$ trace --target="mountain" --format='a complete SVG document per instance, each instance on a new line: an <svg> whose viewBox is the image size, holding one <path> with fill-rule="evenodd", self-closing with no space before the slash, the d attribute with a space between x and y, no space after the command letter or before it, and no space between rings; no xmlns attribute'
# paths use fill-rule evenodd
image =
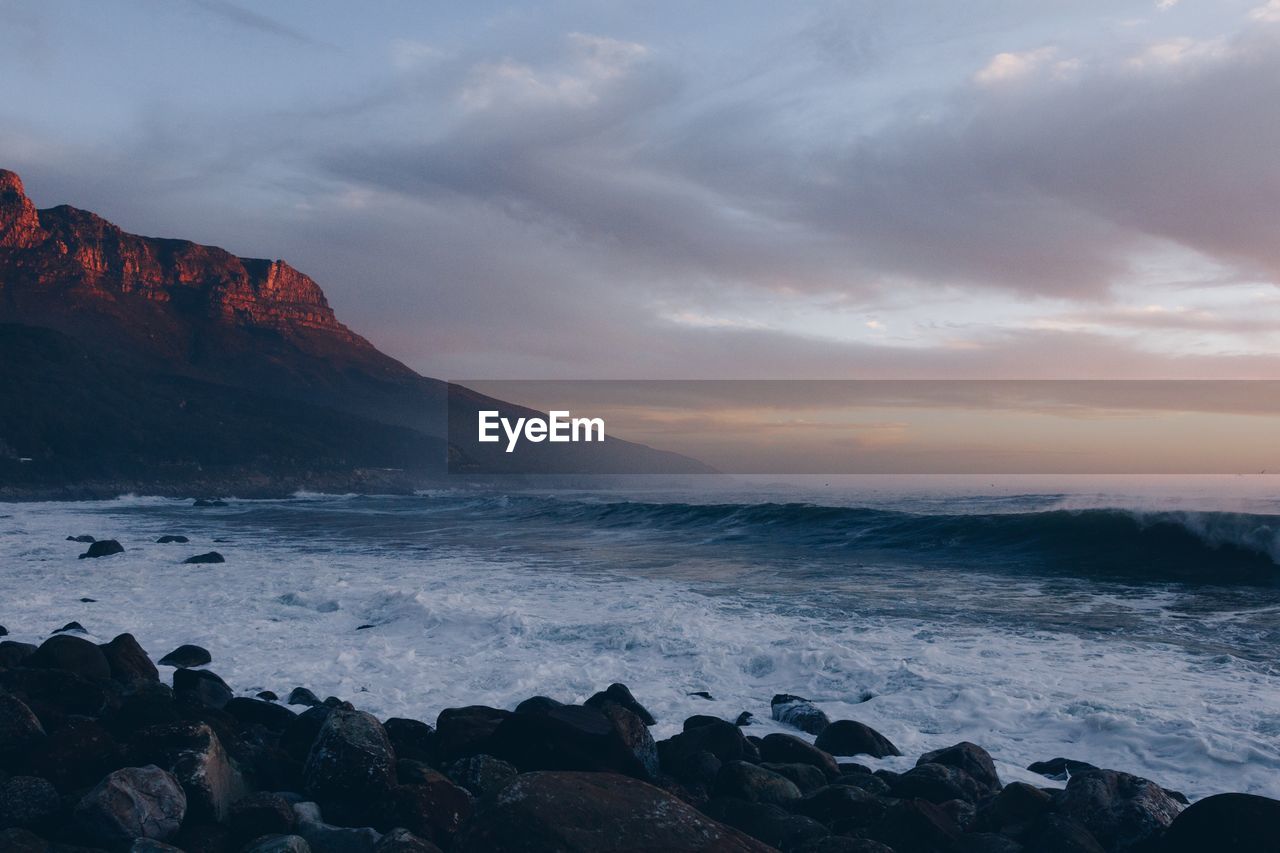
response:
<svg viewBox="0 0 1280 853"><path fill-rule="evenodd" d="M692 473L710 470L694 460L612 438L598 445L528 445L515 460L495 446L468 441L479 408L526 415L532 412L418 374L339 322L317 282L280 260L241 258L215 246L129 234L96 214L65 205L37 210L17 174L0 169L0 486L133 482L145 490L154 484L191 482L301 485L376 484L393 476L400 484L453 469L477 473Z"/></svg>

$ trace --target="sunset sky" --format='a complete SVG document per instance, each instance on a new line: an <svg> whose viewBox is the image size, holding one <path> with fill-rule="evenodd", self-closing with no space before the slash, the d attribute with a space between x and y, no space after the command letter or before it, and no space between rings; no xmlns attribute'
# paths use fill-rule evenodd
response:
<svg viewBox="0 0 1280 853"><path fill-rule="evenodd" d="M343 321L419 371L444 378L852 378L859 377L1280 378L1280 0L865 1L805 3L470 3L183 0L0 0L0 167L18 170L39 207L70 203L96 211L131 231L217 244L243 255L281 257L319 280Z"/></svg>

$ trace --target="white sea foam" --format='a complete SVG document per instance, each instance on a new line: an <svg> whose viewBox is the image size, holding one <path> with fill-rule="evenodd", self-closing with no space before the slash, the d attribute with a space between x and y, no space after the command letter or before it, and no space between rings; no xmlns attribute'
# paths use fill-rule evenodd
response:
<svg viewBox="0 0 1280 853"><path fill-rule="evenodd" d="M817 615L803 608L771 608L746 595L705 594L680 581L569 572L558 562L495 557L493 551L393 549L329 536L301 543L238 520L236 508L163 516L146 511L169 503L134 498L103 504L0 505L0 575L5 593L0 618L16 640L38 642L67 621L80 620L100 642L128 630L156 657L188 641L211 649L214 669L246 696L267 688L284 695L297 684L348 699L381 716L404 715L432 721L442 707L479 703L508 707L536 693L578 702L614 680L626 682L659 719L655 735L668 736L692 713L753 713L767 732L771 694L789 691L814 698L832 717L859 719L889 736L907 756L883 764L903 768L923 751L967 739L989 748L1007 779L1046 781L1021 769L1033 761L1061 755L1138 773L1195 796L1234 789L1280 797L1280 677L1266 666L1227 655L1195 655L1174 646L1115 637L1005 628L901 616ZM128 551L103 560L77 560L84 546L63 539L79 532L120 539ZM1168 602L1156 595L1149 600L1097 601L1096 606L1121 605L1160 618ZM215 548L228 558L224 565L184 566L183 557ZM189 535L190 545L155 545L163 532ZM687 694L704 690L716 697L712 703Z"/></svg>

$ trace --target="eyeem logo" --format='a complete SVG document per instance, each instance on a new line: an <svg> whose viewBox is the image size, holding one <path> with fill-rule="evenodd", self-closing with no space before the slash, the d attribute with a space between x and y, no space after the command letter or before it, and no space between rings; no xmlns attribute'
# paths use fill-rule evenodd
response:
<svg viewBox="0 0 1280 853"><path fill-rule="evenodd" d="M499 428L505 433L507 441L506 453L511 453L521 437L531 442L538 443L545 440L555 443L605 441L604 422L602 418L572 418L569 411L549 411L549 420L538 418L518 418L513 422L509 419L501 416L498 410L480 410L478 414L478 441L484 443L500 442Z"/></svg>

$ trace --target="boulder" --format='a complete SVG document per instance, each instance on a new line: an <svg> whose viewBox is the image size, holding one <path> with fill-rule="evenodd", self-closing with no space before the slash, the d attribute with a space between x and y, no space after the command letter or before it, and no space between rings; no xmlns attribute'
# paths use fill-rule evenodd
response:
<svg viewBox="0 0 1280 853"><path fill-rule="evenodd" d="M838 720L823 728L815 740L816 747L832 755L843 756L869 755L876 758L902 755L891 741L870 727L854 720Z"/></svg>
<svg viewBox="0 0 1280 853"><path fill-rule="evenodd" d="M46 733L40 721L27 705L17 697L0 691L0 759L24 753L32 747L44 741Z"/></svg>
<svg viewBox="0 0 1280 853"><path fill-rule="evenodd" d="M1024 826L1039 818L1050 808L1051 796L1043 790L1023 782L1013 782L1003 787L999 793L981 804L976 814L974 828L978 830L997 831Z"/></svg>
<svg viewBox="0 0 1280 853"><path fill-rule="evenodd" d="M134 756L168 768L184 790L191 818L196 821L220 822L225 819L233 803L248 793L248 787L239 768L228 755L220 739L208 724L195 722L178 722L141 729L135 737Z"/></svg>
<svg viewBox="0 0 1280 853"><path fill-rule="evenodd" d="M299 762L305 762L315 740L328 717L333 709L322 704L308 709L295 717L280 735L279 745L290 757Z"/></svg>
<svg viewBox="0 0 1280 853"><path fill-rule="evenodd" d="M438 716L435 728L439 760L448 762L471 755L488 752L487 741L502 722L512 716L512 712L485 706L468 706L443 709Z"/></svg>
<svg viewBox="0 0 1280 853"><path fill-rule="evenodd" d="M662 770L681 780L709 784L719 770L719 765L729 761L742 761L758 762L760 758L757 748L744 736L739 728L725 721L709 717L709 722L689 729L657 744L658 753ZM712 769L707 756L717 762ZM711 779L705 778L710 767Z"/></svg>
<svg viewBox="0 0 1280 853"><path fill-rule="evenodd" d="M964 771L984 788L992 792L999 790L1002 786L992 759L985 749L970 742L962 742L949 747L925 753L917 760L917 766L931 763L953 767Z"/></svg>
<svg viewBox="0 0 1280 853"><path fill-rule="evenodd" d="M867 830L866 836L883 843L899 853L950 853L955 850L962 833L947 813L938 806L923 800L901 800L888 807L883 817Z"/></svg>
<svg viewBox="0 0 1280 853"><path fill-rule="evenodd" d="M859 788L837 785L831 785L819 789L790 806L793 812L807 816L829 826L839 822L842 832L854 828L861 829L871 825L883 817L886 807L879 798Z"/></svg>
<svg viewBox="0 0 1280 853"><path fill-rule="evenodd" d="M200 646L191 644L183 644L161 658L158 664L168 666L184 668L197 667L211 663L211 655L209 651Z"/></svg>
<svg viewBox="0 0 1280 853"><path fill-rule="evenodd" d="M374 853L441 853L441 848L403 828L396 828L386 833L375 846Z"/></svg>
<svg viewBox="0 0 1280 853"><path fill-rule="evenodd" d="M93 643L83 638L66 634L58 634L47 639L25 662L25 666L49 669L55 669L73 673L91 681L101 682L109 680L111 676L111 669L103 650Z"/></svg>
<svg viewBox="0 0 1280 853"><path fill-rule="evenodd" d="M1033 763L1026 768L1032 772L1039 774L1056 781L1064 781L1071 775L1082 772L1101 769L1093 765L1085 762L1058 757Z"/></svg>
<svg viewBox="0 0 1280 853"><path fill-rule="evenodd" d="M287 700L287 704L292 705L301 705L312 707L320 705L321 703L314 693L308 689L303 687L295 687L291 692Z"/></svg>
<svg viewBox="0 0 1280 853"><path fill-rule="evenodd" d="M61 798L56 788L48 781L40 777L26 776L14 776L0 783L0 829L19 828L39 830L49 825L61 808Z"/></svg>
<svg viewBox="0 0 1280 853"><path fill-rule="evenodd" d="M798 787L784 776L761 766L741 761L733 761L724 764L716 778L712 793L719 797L727 797L754 803L767 803L781 805L800 800L802 795Z"/></svg>
<svg viewBox="0 0 1280 853"><path fill-rule="evenodd" d="M1113 851L1127 851L1155 837L1171 824L1183 809L1182 805L1170 797L1161 787L1150 781L1130 774L1107 770L1090 770L1071 776L1065 789L1054 796L1053 809L1061 816L1075 819L1091 833L1104 848Z"/></svg>
<svg viewBox="0 0 1280 853"><path fill-rule="evenodd" d="M800 790L803 795L807 795L827 785L828 781L824 773L813 765L802 763L784 763L762 762L760 766L779 774L791 780Z"/></svg>
<svg viewBox="0 0 1280 853"><path fill-rule="evenodd" d="M819 735L831 722L825 713L809 700L802 697L789 694L777 694L771 700L771 710L773 719L810 734Z"/></svg>
<svg viewBox="0 0 1280 853"><path fill-rule="evenodd" d="M240 853L312 853L312 848L304 837L297 835L268 835L253 840L242 849Z"/></svg>
<svg viewBox="0 0 1280 853"><path fill-rule="evenodd" d="M96 541L95 537L91 535L84 534L80 535L71 535L67 536L65 541L74 542L82 544L91 544Z"/></svg>
<svg viewBox="0 0 1280 853"><path fill-rule="evenodd" d="M542 713L552 708L561 707L566 704L550 697L538 695L524 700L517 705L514 710L515 713Z"/></svg>
<svg viewBox="0 0 1280 853"><path fill-rule="evenodd" d="M434 729L426 723L416 720L404 718L390 718L383 723L384 730L393 747L397 758L414 760L430 764L436 760L436 737Z"/></svg>
<svg viewBox="0 0 1280 853"><path fill-rule="evenodd" d="M163 535L155 541L159 544L169 544L173 543L180 544L187 544L189 541L188 537L181 535L166 534L168 535Z"/></svg>
<svg viewBox="0 0 1280 853"><path fill-rule="evenodd" d="M80 559L91 558L98 558L123 553L125 549L121 546L119 542L113 539L101 540L90 543L88 550L79 556Z"/></svg>
<svg viewBox="0 0 1280 853"><path fill-rule="evenodd" d="M285 707L265 700L246 697L233 697L223 707L224 711L234 717L244 726L260 725L271 732L284 732L298 715Z"/></svg>
<svg viewBox="0 0 1280 853"><path fill-rule="evenodd" d="M791 813L779 806L765 803L751 803L733 798L715 797L703 807L706 814L746 834L770 847L789 851L793 848L830 835L830 830L818 822L805 816Z"/></svg>
<svg viewBox="0 0 1280 853"><path fill-rule="evenodd" d="M132 634L126 633L117 636L108 643L98 646L108 664L111 678L122 683L129 684L141 681L157 682L159 677L157 668Z"/></svg>
<svg viewBox="0 0 1280 853"><path fill-rule="evenodd" d="M186 813L186 797L174 777L157 766L123 768L108 775L82 798L75 809L75 819L87 836L97 842L112 846L139 838L148 838L164 841L176 835Z"/></svg>
<svg viewBox="0 0 1280 853"><path fill-rule="evenodd" d="M225 558L219 552L211 551L189 557L183 560L183 564L220 564L225 562Z"/></svg>
<svg viewBox="0 0 1280 853"><path fill-rule="evenodd" d="M880 796L888 795L890 791L890 785L884 780L871 772L842 772L842 774L830 783L834 785L842 785L850 787L856 787L875 795Z"/></svg>
<svg viewBox="0 0 1280 853"><path fill-rule="evenodd" d="M175 698L179 702L221 710L234 695L230 688L217 674L211 671L181 668L173 672L173 687Z"/></svg>
<svg viewBox="0 0 1280 853"><path fill-rule="evenodd" d="M953 799L975 804L990 791L966 772L956 767L933 763L925 763L917 766L899 776L890 787L892 795L899 798L919 798L939 805Z"/></svg>
<svg viewBox="0 0 1280 853"><path fill-rule="evenodd" d="M102 684L65 670L22 666L0 671L0 692L7 691L20 699L44 722L67 715L97 716L106 700Z"/></svg>
<svg viewBox="0 0 1280 853"><path fill-rule="evenodd" d="M759 749L762 761L785 763L800 763L809 764L821 770L828 779L834 779L840 775L838 764L832 756L809 743L795 736L781 733L773 733L763 738Z"/></svg>
<svg viewBox="0 0 1280 853"><path fill-rule="evenodd" d="M664 791L632 778L609 773L533 772L517 776L496 796L483 799L477 810L455 838L452 853L512 853L516 851L555 850L564 853L593 853L604 849L666 851L670 853L735 853L766 853L770 848L701 814Z"/></svg>
<svg viewBox="0 0 1280 853"><path fill-rule="evenodd" d="M1109 853L1080 821L1065 816L1054 814L1045 814L1025 835L1026 849L1038 853ZM1210 853L1207 849L1201 853Z"/></svg>
<svg viewBox="0 0 1280 853"><path fill-rule="evenodd" d="M377 827L384 829L402 827L420 837L447 848L461 825L472 813L472 797L466 790L454 784L438 771L428 771L420 783L396 786L386 804L387 809Z"/></svg>
<svg viewBox="0 0 1280 853"><path fill-rule="evenodd" d="M462 759L447 766L446 775L455 783L461 786L477 797L483 796L496 790L519 773L516 767L493 756L481 754Z"/></svg>
<svg viewBox="0 0 1280 853"><path fill-rule="evenodd" d="M279 794L268 792L259 792L239 799L231 805L226 822L236 842L243 843L264 836L290 834L294 829L297 819L291 803Z"/></svg>
<svg viewBox="0 0 1280 853"><path fill-rule="evenodd" d="M652 714L642 705L635 698L627 686L620 683L613 683L606 690L598 692L586 700L583 704L589 707L601 708L609 703L617 704L625 708L637 717L647 726L655 725L656 721Z"/></svg>
<svg viewBox="0 0 1280 853"><path fill-rule="evenodd" d="M1280 849L1280 800L1242 793L1227 793L1207 797L1188 807L1177 816L1165 834L1160 849L1161 853L1199 853L1204 850L1219 853L1244 853L1254 851Z"/></svg>
<svg viewBox="0 0 1280 853"><path fill-rule="evenodd" d="M655 777L658 767L656 747L646 726L633 714L615 703L609 703L601 710L584 706L566 706L551 709L541 714L512 714L502 721L487 739L486 752L512 764L522 771L557 770L608 771L647 779Z"/></svg>
<svg viewBox="0 0 1280 853"><path fill-rule="evenodd" d="M342 827L329 824L322 819L320 807L315 803L303 802L294 804L293 808L297 819L297 835L301 836L316 853L372 853L383 836L372 827Z"/></svg>
<svg viewBox="0 0 1280 853"><path fill-rule="evenodd" d="M892 849L876 841L869 839L844 836L829 836L802 843L791 848L789 853L896 853ZM1015 844L1017 851L1021 851L1021 847Z"/></svg>
<svg viewBox="0 0 1280 853"><path fill-rule="evenodd" d="M266 701L275 702L279 702L279 696L274 691L268 690L263 690L256 694L256 698Z"/></svg>
<svg viewBox="0 0 1280 853"><path fill-rule="evenodd" d="M0 830L0 849L9 853L48 853L50 847L44 839L25 829L10 829Z"/></svg>
<svg viewBox="0 0 1280 853"><path fill-rule="evenodd" d="M0 641L0 670L19 666L39 648L33 644L11 641Z"/></svg>
<svg viewBox="0 0 1280 853"><path fill-rule="evenodd" d="M95 720L81 717L70 717L56 729L51 729L41 748L30 754L28 766L32 773L53 783L59 791L66 792L92 785L102 779L104 775L125 765L124 751L106 729Z"/></svg>
<svg viewBox="0 0 1280 853"><path fill-rule="evenodd" d="M179 721L179 710L174 701L172 689L167 685L157 681L134 681L128 685L112 706L105 711L102 719L114 736L126 739L139 729Z"/></svg>
<svg viewBox="0 0 1280 853"><path fill-rule="evenodd" d="M370 825L396 786L394 751L380 722L368 713L336 707L327 717L309 752L303 772L304 792L318 803L327 819L342 825Z"/></svg>
<svg viewBox="0 0 1280 853"><path fill-rule="evenodd" d="M185 853L182 849L166 843L152 839L141 838L135 840L129 848L129 853Z"/></svg>

